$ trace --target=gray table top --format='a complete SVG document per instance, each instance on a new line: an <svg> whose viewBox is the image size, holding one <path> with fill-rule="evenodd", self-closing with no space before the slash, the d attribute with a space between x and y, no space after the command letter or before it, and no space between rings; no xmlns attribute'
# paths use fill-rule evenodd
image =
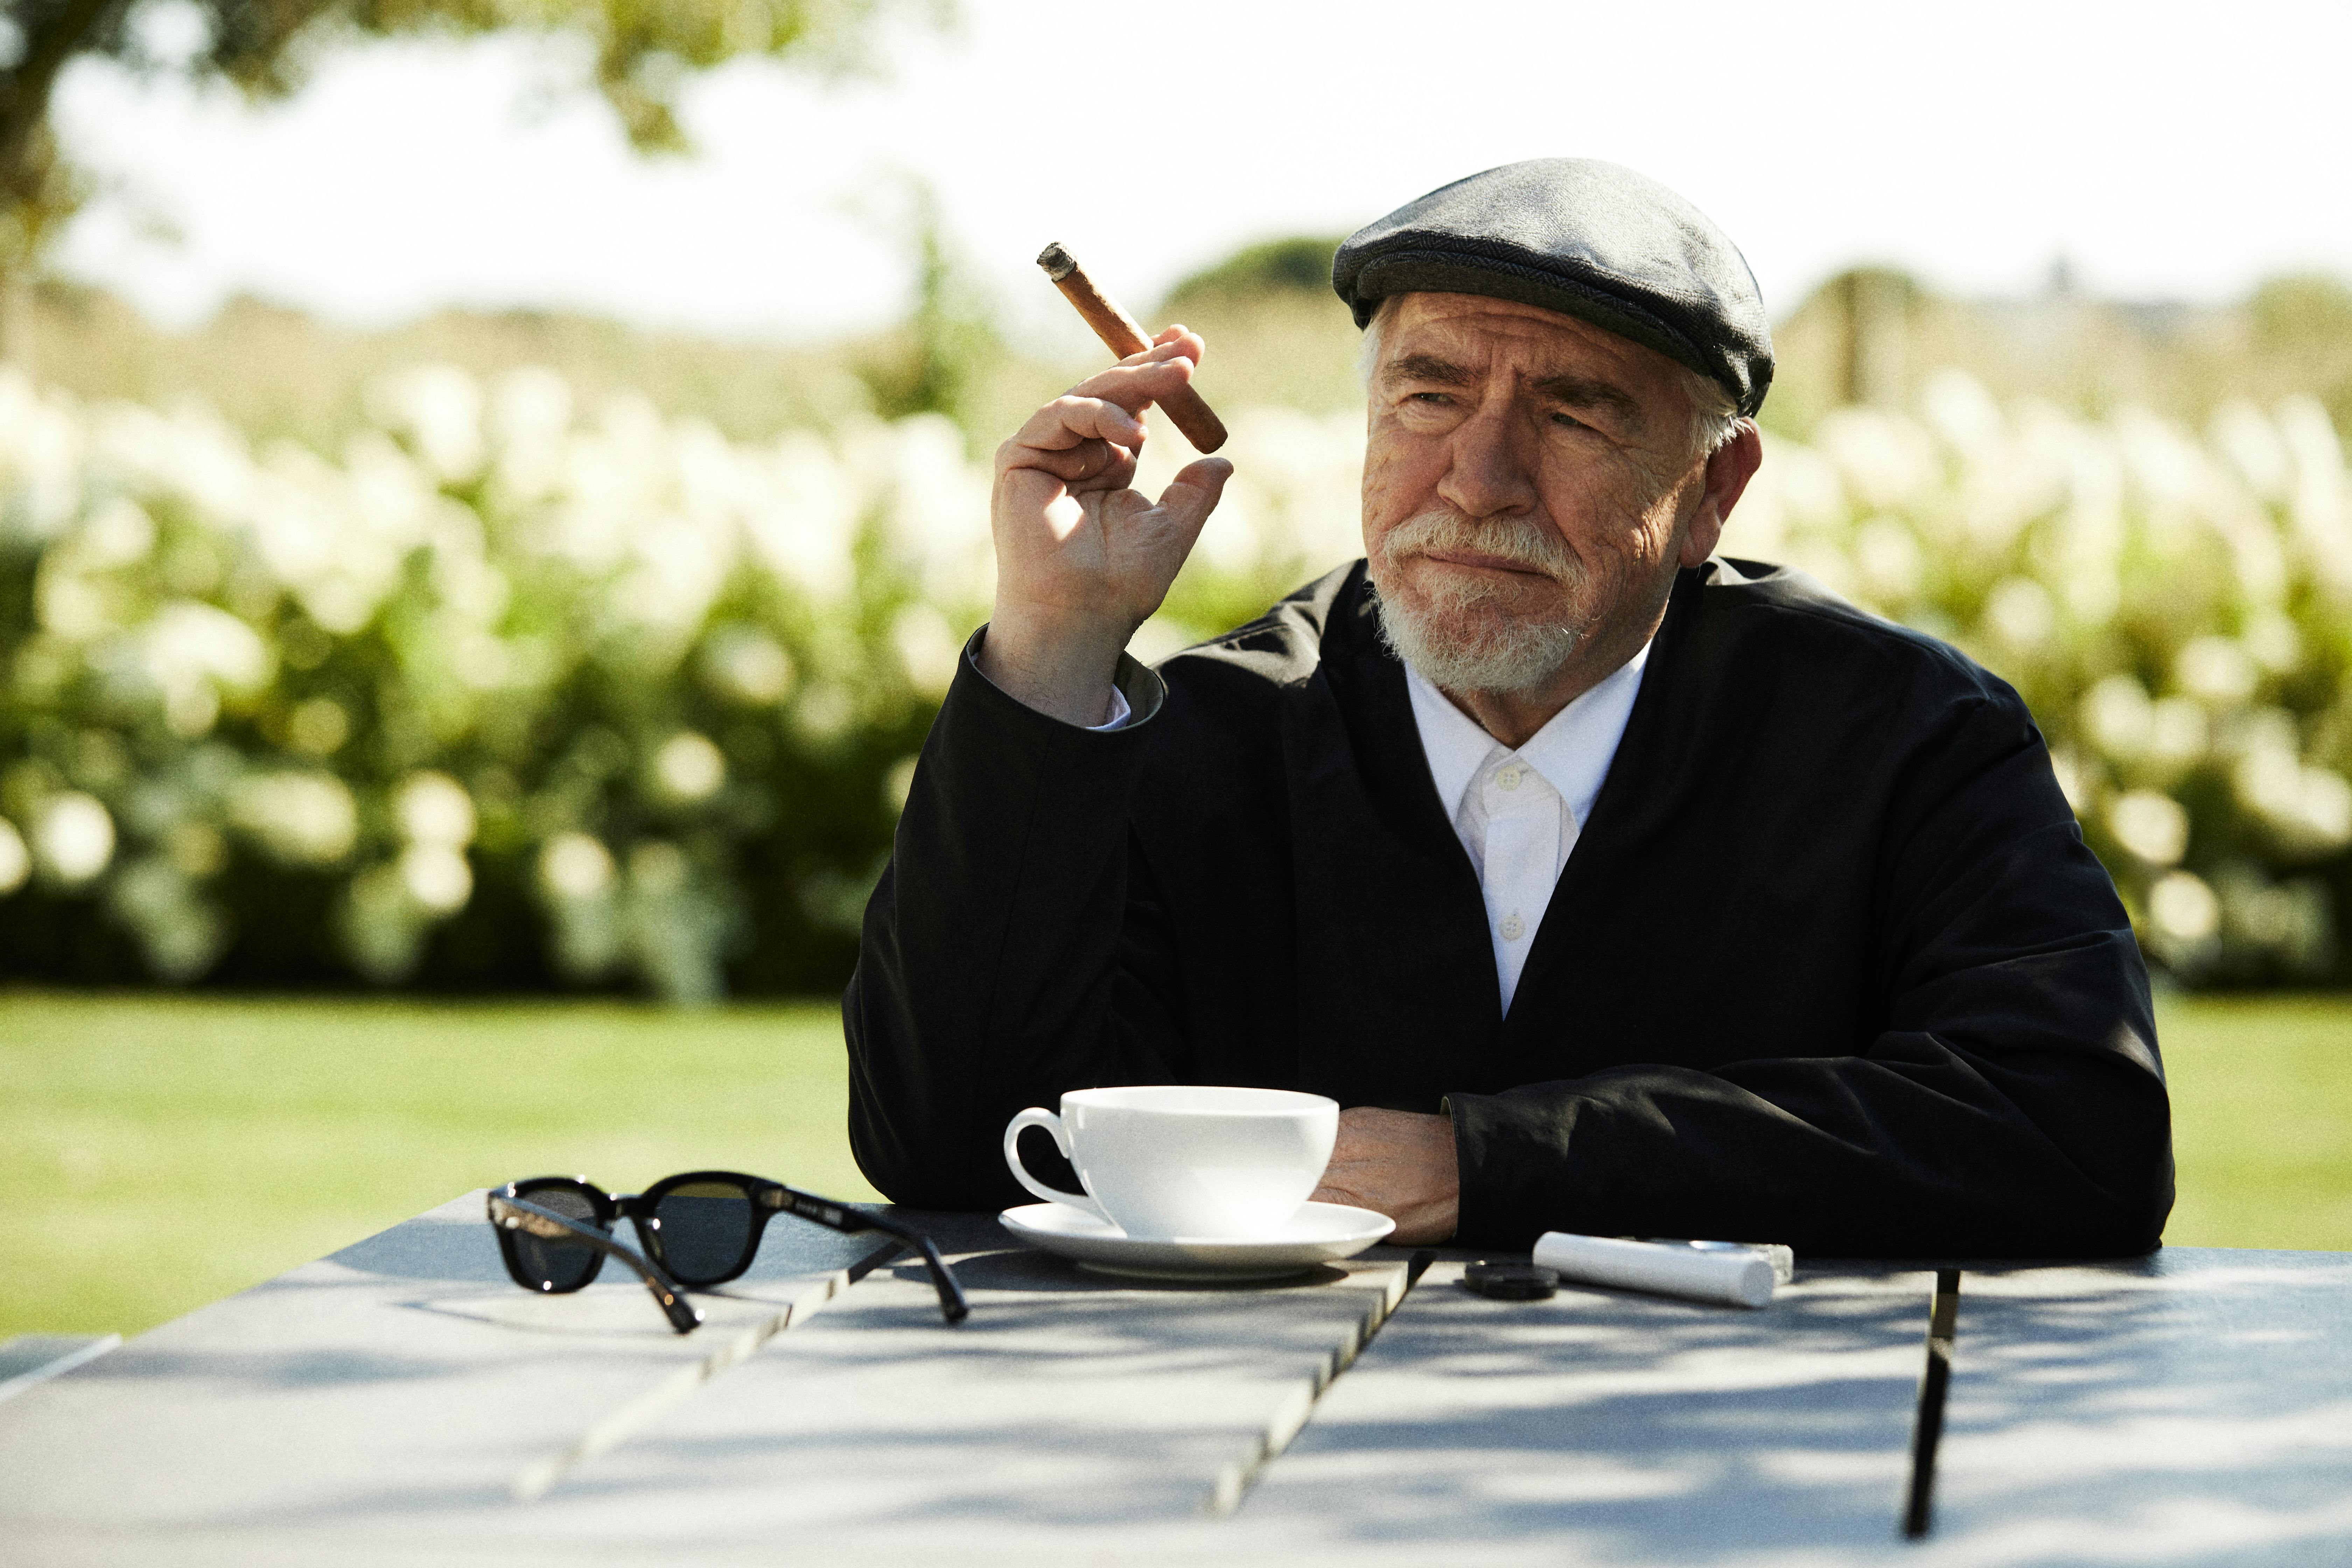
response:
<svg viewBox="0 0 2352 1568"><path fill-rule="evenodd" d="M2352 1562L2352 1255L2188 1249L2091 1267L1970 1267L1965 1277L1935 1534L1916 1545L1896 1538L1932 1278L1922 1264L1809 1266L1760 1312L1575 1289L1540 1303L1495 1303L1458 1289L1463 1254L1445 1254L1410 1287L1405 1254L1387 1248L1290 1283L1206 1289L1112 1281L1019 1247L986 1215L924 1215L974 1301L964 1325L942 1325L922 1271L887 1247L780 1220L749 1277L702 1301L706 1328L678 1338L618 1269L575 1297L533 1297L509 1283L473 1194L177 1321L0 1403L0 1563L140 1563L758 1562L848 1552L1023 1563L1413 1562L1475 1547L1479 1562L1743 1564Z"/></svg>

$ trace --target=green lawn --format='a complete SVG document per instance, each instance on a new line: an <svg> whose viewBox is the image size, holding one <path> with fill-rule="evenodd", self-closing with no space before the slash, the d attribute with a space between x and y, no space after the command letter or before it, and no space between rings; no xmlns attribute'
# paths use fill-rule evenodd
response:
<svg viewBox="0 0 2352 1568"><path fill-rule="evenodd" d="M747 1169L845 1198L873 1197L845 1147L845 1070L836 1013L829 1005L679 1014L621 1005L545 1003L480 1005L17 994L0 996L0 1334L21 1331L135 1331L334 1248L467 1189L525 1174L578 1171L615 1190L698 1165ZM2352 1004L2334 999L2182 1000L2164 1008L2161 1033L2173 1086L2181 1197L2167 1238L2179 1244L2352 1249Z"/></svg>
<svg viewBox="0 0 2352 1568"><path fill-rule="evenodd" d="M2352 1250L2352 998L2243 998L2183 1000L2159 1009L2159 1036L2172 1098L2179 1196L2165 1238L2177 1245Z"/></svg>
<svg viewBox="0 0 2352 1568"><path fill-rule="evenodd" d="M583 1173L610 1190L629 1190L679 1169L745 1169L837 1197L874 1198L846 1151L845 1066L836 1009L821 1005L685 1014L620 1004L471 1004L0 994L0 1339L16 1331L136 1331L341 1246L472 1188L539 1173Z"/></svg>

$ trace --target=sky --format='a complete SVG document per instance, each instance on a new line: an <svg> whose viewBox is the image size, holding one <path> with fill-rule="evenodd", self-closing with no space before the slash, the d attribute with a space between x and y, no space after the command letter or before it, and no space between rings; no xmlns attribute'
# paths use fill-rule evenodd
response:
<svg viewBox="0 0 2352 1568"><path fill-rule="evenodd" d="M65 237L59 269L120 291L165 323L192 326L241 291L355 325L389 325L446 306L567 308L740 339L809 340L887 323L906 307L905 181L927 181L974 269L1013 321L1072 331L1030 259L1056 238L1129 304L1146 305L1185 272L1257 237L1346 231L1464 174L1530 155L1586 154L1628 163L1688 195L1742 247L1776 315L1843 266L1891 262L1950 292L2014 296L2036 291L2062 256L2082 288L2127 299L2228 300L2284 269L2352 274L2352 138L2342 62L2352 58L2352 5L2335 0L2210 3L1679 4L1211 0L1076 6L1035 0L964 0L954 33L897 36L884 79L833 85L772 62L738 62L697 81L683 105L695 157L636 157L563 47L514 39L367 46L331 57L299 97L268 108L84 61L61 79L54 113L65 147L98 178L100 195Z"/></svg>

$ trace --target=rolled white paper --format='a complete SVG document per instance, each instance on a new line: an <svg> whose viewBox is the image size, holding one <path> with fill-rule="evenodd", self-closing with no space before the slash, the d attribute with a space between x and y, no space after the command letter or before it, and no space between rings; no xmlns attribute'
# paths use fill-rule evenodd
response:
<svg viewBox="0 0 2352 1568"><path fill-rule="evenodd" d="M1664 1238L1643 1237L1636 1239L1664 1242L1668 1245L1680 1245L1706 1250L1725 1251L1748 1251L1763 1257L1771 1264L1777 1284L1787 1285L1794 1280L1794 1251L1785 1245L1702 1240L1669 1242Z"/></svg>
<svg viewBox="0 0 2352 1568"><path fill-rule="evenodd" d="M1774 1265L1765 1255L1747 1249L1716 1249L1554 1232L1542 1235L1532 1250L1533 1262L1576 1282L1623 1288L1759 1309L1770 1303L1776 1284Z"/></svg>

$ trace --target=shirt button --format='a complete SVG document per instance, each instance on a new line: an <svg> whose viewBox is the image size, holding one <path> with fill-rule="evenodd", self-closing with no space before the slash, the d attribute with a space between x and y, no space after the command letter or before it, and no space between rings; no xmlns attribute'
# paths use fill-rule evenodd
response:
<svg viewBox="0 0 2352 1568"><path fill-rule="evenodd" d="M1500 925L1500 931L1506 941L1516 942L1525 934L1525 924L1518 913L1514 912L1506 916Z"/></svg>
<svg viewBox="0 0 2352 1568"><path fill-rule="evenodd" d="M1523 768L1515 764L1504 767L1497 773L1496 781L1499 787L1506 791L1515 791L1519 787L1523 778Z"/></svg>

